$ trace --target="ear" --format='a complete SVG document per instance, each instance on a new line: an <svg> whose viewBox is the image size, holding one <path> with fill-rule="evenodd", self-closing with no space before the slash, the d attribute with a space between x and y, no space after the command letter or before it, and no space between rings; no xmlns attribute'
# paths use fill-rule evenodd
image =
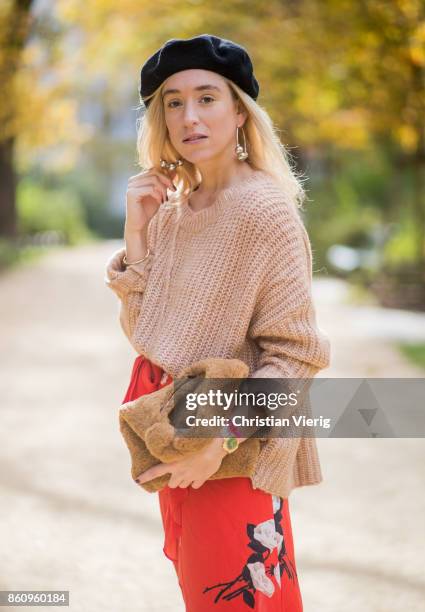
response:
<svg viewBox="0 0 425 612"><path fill-rule="evenodd" d="M240 100L239 99L235 101L235 106L237 118L237 127L242 127L244 124L248 116L248 114L246 110Z"/></svg>

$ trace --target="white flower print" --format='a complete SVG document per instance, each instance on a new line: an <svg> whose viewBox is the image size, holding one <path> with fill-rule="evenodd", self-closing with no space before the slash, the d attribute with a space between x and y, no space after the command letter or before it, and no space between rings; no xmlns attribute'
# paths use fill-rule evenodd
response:
<svg viewBox="0 0 425 612"><path fill-rule="evenodd" d="M274 568L274 577L280 589L281 586L281 580L280 569L279 564L276 564Z"/></svg>
<svg viewBox="0 0 425 612"><path fill-rule="evenodd" d="M264 563L258 561L254 563L248 563L247 566L250 572L253 584L256 589L264 593L267 597L272 597L274 590L274 586L272 580L266 576Z"/></svg>
<svg viewBox="0 0 425 612"><path fill-rule="evenodd" d="M277 546L279 552L283 540L283 536L275 531L275 524L274 519L270 519L257 525L254 530L254 538L258 541L264 546L270 550L272 550Z"/></svg>
<svg viewBox="0 0 425 612"><path fill-rule="evenodd" d="M280 507L280 503L281 499L279 496L273 495L272 494L273 506L273 512L274 514L278 511Z"/></svg>
<svg viewBox="0 0 425 612"><path fill-rule="evenodd" d="M241 599L246 608L255 609L257 601L255 595L261 593L265 594L268 598L272 598L275 592L279 600L279 595L277 587L281 590L285 587L282 578L284 572L288 579L294 582L297 576L296 570L292 560L289 556L285 546L283 517L285 499L278 496L272 496L273 518L257 524L250 522L246 522L246 532L248 539L247 545L251 550L244 566L240 569L240 573L229 580L219 579L218 583L204 588L203 593L205 594L217 589L214 604L219 600L230 601L237 597ZM269 507L270 516L272 508Z"/></svg>

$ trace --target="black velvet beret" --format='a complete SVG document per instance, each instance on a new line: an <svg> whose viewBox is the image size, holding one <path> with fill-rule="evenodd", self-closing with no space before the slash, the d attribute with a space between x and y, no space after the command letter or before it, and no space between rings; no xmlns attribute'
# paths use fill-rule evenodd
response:
<svg viewBox="0 0 425 612"><path fill-rule="evenodd" d="M259 91L259 85L253 73L253 68L251 60L245 48L229 40L208 34L203 34L187 39L170 39L145 62L141 69L141 73L139 93L147 108L150 102L144 99L153 93L168 77L177 72L188 69L201 69L210 70L230 79L255 100L257 99Z"/></svg>

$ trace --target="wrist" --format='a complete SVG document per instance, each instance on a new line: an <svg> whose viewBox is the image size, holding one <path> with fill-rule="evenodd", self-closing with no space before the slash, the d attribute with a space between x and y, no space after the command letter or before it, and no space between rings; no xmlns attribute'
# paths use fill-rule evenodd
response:
<svg viewBox="0 0 425 612"><path fill-rule="evenodd" d="M142 259L148 254L147 235L144 231L137 231L126 229L125 228L124 233L125 248L126 258L129 262L133 262L138 261Z"/></svg>
<svg viewBox="0 0 425 612"><path fill-rule="evenodd" d="M224 438L214 438L211 442L209 446L209 449L213 452L218 455L223 459L228 453L227 452L223 447Z"/></svg>
<svg viewBox="0 0 425 612"><path fill-rule="evenodd" d="M148 226L146 225L140 229L135 229L126 225L124 227L124 239L127 235L128 236L132 238L142 238L147 235L147 232Z"/></svg>

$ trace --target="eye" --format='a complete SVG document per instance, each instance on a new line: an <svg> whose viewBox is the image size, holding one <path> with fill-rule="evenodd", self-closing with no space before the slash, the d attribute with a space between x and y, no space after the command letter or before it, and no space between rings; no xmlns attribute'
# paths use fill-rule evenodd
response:
<svg viewBox="0 0 425 612"><path fill-rule="evenodd" d="M179 101L177 100L171 100L167 105L168 108L176 108L176 106L174 106L174 103L179 103ZM205 95L203 96L202 96L201 100L205 100L206 99L212 102L215 99L211 96L209 95ZM209 101L208 104L210 103Z"/></svg>

